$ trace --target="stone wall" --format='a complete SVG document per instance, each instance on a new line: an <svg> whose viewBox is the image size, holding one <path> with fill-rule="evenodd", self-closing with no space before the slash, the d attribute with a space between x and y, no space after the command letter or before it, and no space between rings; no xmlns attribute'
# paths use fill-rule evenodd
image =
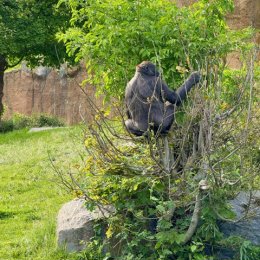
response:
<svg viewBox="0 0 260 260"><path fill-rule="evenodd" d="M241 29L246 27L251 26L257 29L260 29L260 0L234 0L235 7L233 13L229 14L227 17L227 21L229 26L234 29ZM198 1L196 0L172 0L176 2L178 6L187 6L196 2ZM256 40L259 45L260 43L260 34L258 31L257 35Z"/></svg>
<svg viewBox="0 0 260 260"><path fill-rule="evenodd" d="M72 71L66 71L66 68L61 71L49 70L41 67L33 72L24 67L20 70L9 72L5 74L4 104L6 105L7 109L5 117L10 117L13 113L17 112L28 115L35 113L45 113L58 116L64 119L66 123L73 124L81 121L83 114L87 121L91 118L91 114L88 102L86 96L79 87L79 83L86 77L86 73L83 67ZM238 29L250 26L260 29L260 0L235 0L235 9L233 14L228 15L228 24L233 28ZM239 67L239 60L237 55L233 54L228 57L229 66L234 68ZM95 89L88 85L87 90L88 97L92 97L98 103L102 102L94 98ZM197 1L196 0L175 0L179 6L188 5ZM256 40L260 45L260 36L259 32Z"/></svg>
<svg viewBox="0 0 260 260"><path fill-rule="evenodd" d="M101 99L97 100L95 97L95 89L89 85L86 89L87 96L83 92L80 86L80 84L85 77L86 79L86 73L82 66L71 71L66 71L66 67L59 71L49 69L44 67L40 67L33 71L30 70L22 65L22 69L9 72L5 74L4 103L7 109L4 116L8 118L14 113L19 113L27 115L44 113L57 116L64 119L67 124L74 124L82 121L82 115L87 122L91 119L92 115L91 109L87 97L93 99L97 104L101 102Z"/></svg>

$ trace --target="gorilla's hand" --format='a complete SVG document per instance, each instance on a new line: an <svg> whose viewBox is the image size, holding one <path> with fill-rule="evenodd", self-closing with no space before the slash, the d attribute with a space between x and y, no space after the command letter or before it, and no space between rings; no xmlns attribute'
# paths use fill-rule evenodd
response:
<svg viewBox="0 0 260 260"><path fill-rule="evenodd" d="M190 77L195 84L198 84L196 83L200 82L201 78L202 78L200 72L197 71L193 72L190 76Z"/></svg>

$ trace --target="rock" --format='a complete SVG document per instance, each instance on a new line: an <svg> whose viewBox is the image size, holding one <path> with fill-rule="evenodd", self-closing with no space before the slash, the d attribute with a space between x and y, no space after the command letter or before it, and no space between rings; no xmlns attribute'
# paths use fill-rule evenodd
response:
<svg viewBox="0 0 260 260"><path fill-rule="evenodd" d="M58 214L57 225L57 238L59 246L65 246L68 252L76 251L80 251L84 249L86 245L94 235L94 220L96 220L108 217L113 210L111 206L104 206L103 214L98 208L92 212L86 209L84 205L85 201L84 199L76 199L63 205Z"/></svg>
<svg viewBox="0 0 260 260"><path fill-rule="evenodd" d="M48 75L51 71L51 69L43 66L41 66L37 67L34 71L34 73L37 77L45 79L43 78L47 78Z"/></svg>
<svg viewBox="0 0 260 260"><path fill-rule="evenodd" d="M248 217L247 218L235 223L229 222L221 222L219 226L220 230L226 238L232 235L241 237L245 239L250 241L254 246L260 246L260 191L254 191L250 200L250 192L240 192L236 198L230 201L230 205L232 206L233 210L236 215L237 219L243 217L249 205ZM219 260L233 259L236 252L232 249L224 248L217 252L218 258Z"/></svg>
<svg viewBox="0 0 260 260"><path fill-rule="evenodd" d="M49 130L60 128L62 127L34 127L36 128L32 128L28 131L30 132L28 133L37 132Z"/></svg>
<svg viewBox="0 0 260 260"><path fill-rule="evenodd" d="M252 244L260 246L260 191L253 191L251 201L250 203L250 192L240 192L238 196L233 200L229 201L238 220L241 216L242 218L249 204L250 206L247 218L236 223L228 222L224 222L220 224L220 229L226 236L235 235L240 236L252 242Z"/></svg>

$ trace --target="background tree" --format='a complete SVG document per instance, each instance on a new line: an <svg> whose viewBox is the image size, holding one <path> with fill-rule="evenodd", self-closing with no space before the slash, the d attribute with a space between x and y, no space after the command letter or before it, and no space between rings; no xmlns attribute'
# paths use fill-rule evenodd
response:
<svg viewBox="0 0 260 260"><path fill-rule="evenodd" d="M63 43L58 43L55 38L56 31L64 31L68 24L68 20L70 16L69 10L60 9L58 12L55 7L58 1L54 0L39 1L41 0L15 0L11 1L7 0L0 0L0 84L0 115L3 115L3 105L2 100L3 96L4 82L3 78L5 70L16 65L23 60L25 60L29 66L35 66L41 64L49 66L57 66L63 62L67 57Z"/></svg>
<svg viewBox="0 0 260 260"><path fill-rule="evenodd" d="M60 33L59 38L66 43L68 54L76 56L76 60L86 59L89 76L88 81L96 86L100 86L99 90L107 95L122 96L127 82L130 80L135 71L135 66L144 60L149 60L159 65L169 86L178 85L183 79L188 71L197 69L204 64L209 69L216 65L229 52L246 44L242 41L250 34L242 34L228 29L224 21L226 13L233 10L233 1L209 1L205 0L186 8L179 8L171 1L165 0L153 1L149 0L133 1L103 1L101 5L100 1L88 1L60 0L60 6L70 6L72 14L71 25L65 34Z"/></svg>

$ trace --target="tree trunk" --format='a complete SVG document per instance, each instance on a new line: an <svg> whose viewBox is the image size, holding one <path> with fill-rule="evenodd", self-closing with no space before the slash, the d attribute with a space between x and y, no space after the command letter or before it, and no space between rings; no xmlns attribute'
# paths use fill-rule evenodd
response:
<svg viewBox="0 0 260 260"><path fill-rule="evenodd" d="M2 101L3 97L4 83L4 73L7 67L7 62L5 56L4 56L0 54L0 120L1 122L1 118L4 111L2 110L4 110L3 103L3 99Z"/></svg>

